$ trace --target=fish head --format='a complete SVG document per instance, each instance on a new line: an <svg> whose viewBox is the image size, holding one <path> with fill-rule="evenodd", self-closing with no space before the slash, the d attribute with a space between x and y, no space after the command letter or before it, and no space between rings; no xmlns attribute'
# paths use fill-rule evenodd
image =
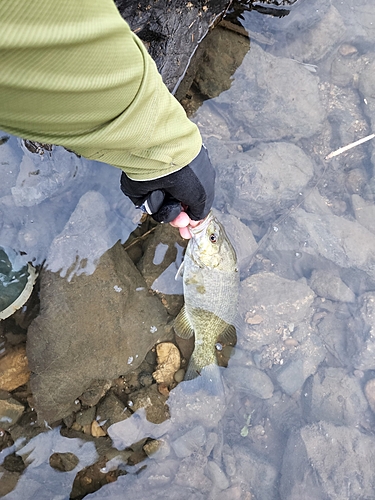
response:
<svg viewBox="0 0 375 500"><path fill-rule="evenodd" d="M231 271L237 268L237 259L235 251L222 225L211 211L208 216L204 219L202 223L193 228L189 228L192 238L190 239L187 251L191 259L200 267L213 268L224 271Z"/></svg>

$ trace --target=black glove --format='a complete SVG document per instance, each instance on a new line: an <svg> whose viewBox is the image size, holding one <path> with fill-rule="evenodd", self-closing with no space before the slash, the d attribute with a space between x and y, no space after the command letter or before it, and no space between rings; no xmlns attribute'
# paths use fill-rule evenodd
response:
<svg viewBox="0 0 375 500"><path fill-rule="evenodd" d="M121 178L121 189L125 195L129 197L136 207L144 209L158 222L170 222L176 218L182 210L182 204L188 216L193 220L201 220L207 215L213 204L214 194L215 171L210 161L206 148L203 146L199 154L190 164L171 174L155 179L147 181L138 181L132 180L123 172Z"/></svg>

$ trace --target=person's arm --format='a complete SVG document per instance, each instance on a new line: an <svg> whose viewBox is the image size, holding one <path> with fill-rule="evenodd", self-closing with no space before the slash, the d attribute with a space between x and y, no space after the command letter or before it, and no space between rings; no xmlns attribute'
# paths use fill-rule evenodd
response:
<svg viewBox="0 0 375 500"><path fill-rule="evenodd" d="M109 163L122 169L131 181L149 181L166 176L187 167L201 150L201 137L196 125L189 120L181 106L164 85L155 64L140 41L119 14L113 0L65 0L57 3L46 0L3 0L0 21L0 128L21 137L63 146L87 158ZM196 212L195 218L205 214Z"/></svg>

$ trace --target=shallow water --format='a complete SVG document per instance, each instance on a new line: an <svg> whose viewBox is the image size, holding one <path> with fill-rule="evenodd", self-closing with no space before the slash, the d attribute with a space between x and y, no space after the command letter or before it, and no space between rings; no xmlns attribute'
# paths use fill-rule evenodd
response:
<svg viewBox="0 0 375 500"><path fill-rule="evenodd" d="M14 488L5 498L68 499L76 473L106 456L94 478L111 470L127 472L86 498L167 498L288 500L301 499L375 499L373 472L375 412L375 216L374 143L370 141L330 160L324 160L330 152L372 133L375 112L375 11L367 1L298 2L288 16L278 19L255 11L242 13L242 24L252 35L248 38L223 28L207 53L190 95L192 103L204 101L191 118L198 123L218 174L215 207L236 246L241 274L241 286L237 345L226 369L221 368L227 389L225 398L194 393L194 382L178 384L169 397L170 419L158 424L148 422L142 409L107 430L114 448L123 451L145 438L162 439L163 445L157 454L134 465L83 437L63 437L59 425L25 441L22 436L0 453L1 460L15 451L27 465L22 474L3 470L1 481L14 479ZM94 270L98 258L120 238L123 242L136 225L138 215L118 189L119 173L115 168L79 159L57 147L51 160L48 151L41 157L31 153L14 137L0 147L2 166L0 244L25 251L29 259L67 277ZM53 453L70 451L80 460L70 473L51 469L48 458ZM176 244L177 260L155 285L157 289L176 294L174 276L182 248ZM229 82L224 77L226 66L242 61ZM153 263L167 254L166 246L157 244ZM217 84L219 74L224 76L221 90Z"/></svg>

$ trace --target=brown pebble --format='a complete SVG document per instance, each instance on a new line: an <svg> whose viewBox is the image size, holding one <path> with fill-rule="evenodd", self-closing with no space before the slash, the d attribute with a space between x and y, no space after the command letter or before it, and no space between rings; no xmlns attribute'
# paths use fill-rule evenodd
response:
<svg viewBox="0 0 375 500"><path fill-rule="evenodd" d="M75 422L71 425L71 429L77 431L81 431L82 429L81 425L80 425L76 422Z"/></svg>
<svg viewBox="0 0 375 500"><path fill-rule="evenodd" d="M345 44L347 43L340 45L339 51L342 56L347 57L357 53L358 51L356 47L350 44Z"/></svg>
<svg viewBox="0 0 375 500"><path fill-rule="evenodd" d="M168 386L174 381L174 376L176 372L180 369L181 359L180 353L177 347L173 343L169 342L159 343L156 347L157 359L157 367L153 375L154 379L159 383Z"/></svg>
<svg viewBox="0 0 375 500"><path fill-rule="evenodd" d="M56 470L63 472L67 472L72 470L78 465L79 461L78 457L72 453L67 452L65 453L54 453L50 456L49 461L50 466Z"/></svg>
<svg viewBox="0 0 375 500"><path fill-rule="evenodd" d="M106 433L96 420L94 420L91 425L91 435L94 437L101 437L106 436Z"/></svg>
<svg viewBox="0 0 375 500"><path fill-rule="evenodd" d="M248 312L246 315L245 320L247 324L253 325L257 325L262 323L263 321L263 317L258 314L252 315L252 314Z"/></svg>
<svg viewBox="0 0 375 500"><path fill-rule="evenodd" d="M167 397L169 396L169 392L170 392L167 385L163 383L159 383L157 387L160 394Z"/></svg>
<svg viewBox="0 0 375 500"><path fill-rule="evenodd" d="M82 428L83 433L89 435L91 434L91 424L85 424L87 425L83 425Z"/></svg>
<svg viewBox="0 0 375 500"><path fill-rule="evenodd" d="M284 341L284 344L289 347L296 347L300 344L299 343L296 339L292 338L289 338Z"/></svg>
<svg viewBox="0 0 375 500"><path fill-rule="evenodd" d="M8 391L12 391L28 382L30 376L30 372L28 366L28 361L26 355L26 350L25 345L20 345L12 348L0 359L0 389Z"/></svg>

